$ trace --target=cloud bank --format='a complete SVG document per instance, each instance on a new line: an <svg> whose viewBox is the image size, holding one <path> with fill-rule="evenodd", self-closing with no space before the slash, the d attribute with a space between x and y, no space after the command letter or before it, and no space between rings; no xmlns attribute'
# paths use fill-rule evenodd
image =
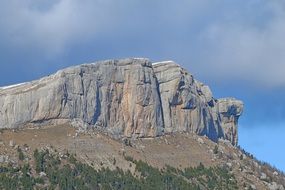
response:
<svg viewBox="0 0 285 190"><path fill-rule="evenodd" d="M249 1L242 11L237 11L230 9L233 13L228 13L227 17L210 23L204 32L200 37L209 46L204 48L207 52L205 54L202 62L209 65L209 71L216 70L220 72L214 72L214 78L218 78L220 74L232 80L244 80L248 82L257 84L263 87L279 87L285 85L285 79L284 75L285 65L285 39L284 35L285 31L285 1L271 1L263 2L262 6L258 3L251 3L254 1Z"/></svg>
<svg viewBox="0 0 285 190"><path fill-rule="evenodd" d="M285 86L285 79L283 72L285 68L285 2L281 0L255 0L243 1L209 0L151 1L127 0L123 1L113 0L45 0L41 1L25 0L0 1L0 32L1 48L10 56L14 53L20 55L24 52L20 59L25 61L25 57L52 57L68 61L63 58L67 53L75 56L77 52L71 52L81 47L90 54L98 55L102 49L110 52L104 53L110 57L137 56L141 55L155 59L166 59L170 58L175 60L204 79L215 82L228 81L228 82L239 81L255 86L273 88ZM34 58L27 61L35 67L41 67L45 62L40 59Z"/></svg>

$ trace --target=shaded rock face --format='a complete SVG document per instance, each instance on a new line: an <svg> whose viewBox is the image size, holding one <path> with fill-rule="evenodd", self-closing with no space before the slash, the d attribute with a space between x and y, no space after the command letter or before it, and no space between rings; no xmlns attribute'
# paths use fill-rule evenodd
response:
<svg viewBox="0 0 285 190"><path fill-rule="evenodd" d="M202 83L194 79L192 75L184 69L172 61L154 63L153 68L158 81L164 120L164 132L168 133L186 131L208 136L211 139L215 141L219 138L223 138L232 142L232 144L237 145L237 125L238 119L242 112L243 108L243 104L241 101L230 98L219 99L217 100L213 98L210 88Z"/></svg>
<svg viewBox="0 0 285 190"><path fill-rule="evenodd" d="M233 144L237 144L237 123L243 107L242 102L234 99L225 99L217 100L213 98L209 87L195 80L192 75L175 63L171 61L152 64L148 59L137 58L135 59L111 60L71 67L39 80L13 86L0 88L0 128L16 128L20 127L71 122L101 130L116 138L127 137L153 137L175 132L191 132L207 136L216 142L219 138L230 140Z"/></svg>

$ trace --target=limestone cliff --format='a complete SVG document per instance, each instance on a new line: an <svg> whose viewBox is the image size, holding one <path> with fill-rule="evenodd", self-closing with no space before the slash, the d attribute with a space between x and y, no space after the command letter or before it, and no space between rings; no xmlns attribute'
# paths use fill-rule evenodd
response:
<svg viewBox="0 0 285 190"><path fill-rule="evenodd" d="M156 63L151 63L148 59L134 58L135 59L110 60L67 68L45 78L27 83L0 88L0 128L16 128L20 127L70 122L79 124L86 127L96 128L105 132L116 138L127 137L153 137L175 132L191 132L207 136L216 142L219 138L230 140L233 144L237 145L237 122L243 108L243 103L232 98L228 99L214 99L209 87L195 80L191 74L177 64L171 61Z"/></svg>

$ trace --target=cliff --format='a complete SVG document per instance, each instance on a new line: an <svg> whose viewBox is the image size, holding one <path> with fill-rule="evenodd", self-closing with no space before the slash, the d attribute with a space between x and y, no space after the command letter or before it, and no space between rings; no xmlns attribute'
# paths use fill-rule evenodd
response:
<svg viewBox="0 0 285 190"><path fill-rule="evenodd" d="M177 64L171 61L155 63L151 63L148 59L136 58L132 59L110 60L76 66L65 69L36 81L0 88L0 128L14 128L71 122L75 125L88 128L96 128L107 133L115 138L130 137L153 137L176 132L189 132L208 136L211 140L216 141L220 138L229 140L232 144L237 145L237 129L238 119L242 112L243 106L242 102L233 98L215 99L209 87L194 79L192 75Z"/></svg>

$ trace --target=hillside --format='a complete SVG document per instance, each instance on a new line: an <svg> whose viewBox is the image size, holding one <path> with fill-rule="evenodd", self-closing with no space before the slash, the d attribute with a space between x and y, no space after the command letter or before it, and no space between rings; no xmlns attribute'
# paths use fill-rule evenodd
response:
<svg viewBox="0 0 285 190"><path fill-rule="evenodd" d="M179 184L184 183L189 184L184 189L194 188L207 189L213 189L207 186L210 178L208 174L212 172L216 173L214 179L216 179L215 187L223 186L227 180L232 180L233 189L266 189L282 189L285 185L285 177L282 173L266 164L257 161L249 154L232 145L229 141L219 141L218 144L210 140L206 137L202 137L194 134L181 134L179 133L156 138L128 140L116 140L95 130L87 133L81 133L71 126L61 125L63 126L49 126L37 129L5 130L1 132L0 158L2 170L1 176L9 175L3 170L3 166L9 166L15 168L23 168L28 162L31 169L30 175L35 178L39 178L40 174L36 172L36 165L34 157L34 152L37 148L41 153L47 151L52 155L61 161L59 169L65 165L70 165L73 169L73 165L69 160L70 155L74 156L78 162L84 164L95 172L99 172L98 175L107 168L111 170L108 174L113 176L120 175L122 178L116 178L117 183L123 183L123 178L128 176L132 182L131 184L143 185L141 180L142 171L138 171L137 164L140 159L144 169L147 168L153 172L160 172L159 176L163 176L168 174L166 169L170 170L172 175L179 177ZM50 175L42 173L45 185L36 185L39 187L51 186ZM192 176L190 182L180 171L188 171L188 175ZM19 158L19 151L20 149L24 156L23 162ZM122 169L125 173L123 176L118 174L118 168ZM206 169L201 169L201 163L204 168ZM113 187L113 189L121 189L119 188ZM129 170L132 175L128 174ZM83 176L82 180L86 180ZM227 189L225 185L223 189Z"/></svg>

